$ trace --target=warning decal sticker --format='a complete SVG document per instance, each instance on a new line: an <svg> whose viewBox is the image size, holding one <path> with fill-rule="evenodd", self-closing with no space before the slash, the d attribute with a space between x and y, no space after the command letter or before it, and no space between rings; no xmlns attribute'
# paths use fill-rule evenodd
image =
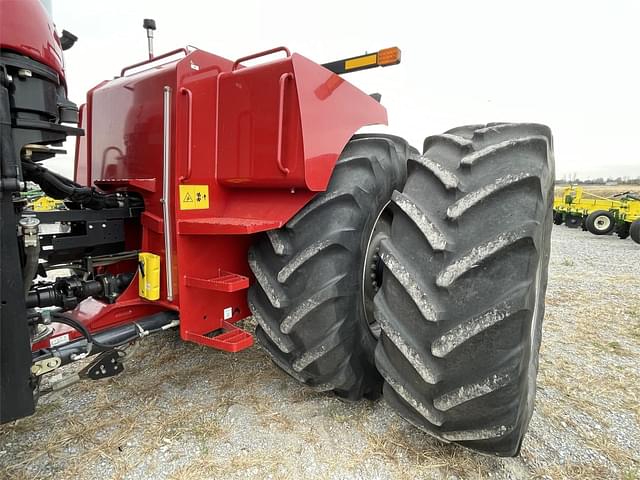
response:
<svg viewBox="0 0 640 480"><path fill-rule="evenodd" d="M209 185L179 185L180 206L180 210L209 209Z"/></svg>

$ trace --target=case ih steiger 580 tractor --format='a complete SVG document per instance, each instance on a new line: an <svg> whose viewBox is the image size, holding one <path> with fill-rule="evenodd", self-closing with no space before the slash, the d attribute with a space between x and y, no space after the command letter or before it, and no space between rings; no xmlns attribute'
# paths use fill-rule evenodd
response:
<svg viewBox="0 0 640 480"><path fill-rule="evenodd" d="M459 127L425 139L422 154L397 136L356 133L364 125L387 124L387 114L378 97L358 90L341 74L400 62L398 48L320 65L281 46L233 61L199 50L181 48L122 69L119 76L92 88L79 108L68 100L61 52L76 39L66 31L59 39L45 9L35 0L0 0L1 276L1 421L6 422L33 414L38 397L80 379L96 380L120 373L126 364L123 349L150 334L178 327L181 339L236 353L253 345L254 333L240 329L235 323L252 315L258 325L254 337L278 367L308 387L349 400L383 397L409 422L444 441L496 455L517 455L533 409L550 242L554 173L551 132L539 124L497 123ZM67 136L77 136L74 181L44 168L40 161L53 157ZM30 211L19 193L33 184L67 206L64 210ZM79 374L44 388L43 376L64 365L89 357ZM144 21L151 37L155 23Z"/></svg>

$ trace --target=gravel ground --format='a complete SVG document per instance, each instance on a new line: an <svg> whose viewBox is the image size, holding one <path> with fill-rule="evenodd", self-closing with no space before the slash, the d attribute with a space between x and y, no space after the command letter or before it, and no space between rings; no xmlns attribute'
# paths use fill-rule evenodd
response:
<svg viewBox="0 0 640 480"><path fill-rule="evenodd" d="M125 374L106 381L81 383L41 401L35 416L0 427L0 478L174 478L332 478L339 479L444 478L616 478L636 480L640 475L640 245L612 236L603 237L555 226L536 409L519 459L502 459L482 456L456 446L441 444L403 422L384 402L346 404L328 395L313 393L277 370L258 347L234 355L180 342L174 332L146 340L128 361Z"/></svg>

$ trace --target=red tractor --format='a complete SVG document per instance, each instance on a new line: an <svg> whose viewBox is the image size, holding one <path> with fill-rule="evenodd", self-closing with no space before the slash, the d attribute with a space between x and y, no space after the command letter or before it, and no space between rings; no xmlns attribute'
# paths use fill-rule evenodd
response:
<svg viewBox="0 0 640 480"><path fill-rule="evenodd" d="M282 46L234 60L183 47L121 69L120 76L93 87L79 108L67 99L62 54L76 39L65 30L60 39L46 11L37 0L0 0L0 128L1 422L33 414L38 397L80 379L98 380L121 373L125 365L123 350L147 335L178 327L181 339L234 353L247 348L256 340L282 370L316 391L329 391L346 400L383 397L407 420L438 439L504 457L518 454L533 408L550 245L554 171L551 132L544 125L504 123L464 126L425 139L422 154L399 136L355 133L363 126L388 122L379 96L364 93L340 76L348 72L400 63L400 50L394 48L320 65ZM67 136L77 136L74 181L44 168L40 161L53 157ZM20 194L35 184L50 197L64 201L65 209L33 211ZM41 389L42 375L91 356L79 374ZM238 328L237 322L252 315L257 324L255 333ZM155 23L144 21L151 41Z"/></svg>

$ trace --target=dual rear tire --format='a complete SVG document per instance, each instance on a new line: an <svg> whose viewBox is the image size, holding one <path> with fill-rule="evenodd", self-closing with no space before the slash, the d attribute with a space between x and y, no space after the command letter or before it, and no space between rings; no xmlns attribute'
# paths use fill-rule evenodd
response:
<svg viewBox="0 0 640 480"><path fill-rule="evenodd" d="M507 456L517 455L533 409L549 255L554 176L551 135L547 127L531 124L493 124L458 128L426 139L422 156L396 137L355 137L344 150L326 192L320 194L281 230L264 235L250 251L249 260L257 281L250 289L249 304L258 323L257 339L279 367L304 384L351 400L378 395L383 385L385 399L406 420L438 438L488 453ZM364 288L371 279L378 288ZM408 157L408 177L404 165Z"/></svg>
<svg viewBox="0 0 640 480"><path fill-rule="evenodd" d="M413 149L399 137L376 135L357 135L346 146L337 163L326 191L317 195L281 229L268 232L249 251L249 264L257 280L249 289L248 302L257 324L256 339L277 365L295 379L318 391L331 391L343 399L357 400L363 397L375 398L381 394L382 380L374 365L374 352L377 340L374 334L373 316L366 306L374 300L365 298L373 281L365 261L369 244L376 225L393 192L402 188L406 179L406 162Z"/></svg>

